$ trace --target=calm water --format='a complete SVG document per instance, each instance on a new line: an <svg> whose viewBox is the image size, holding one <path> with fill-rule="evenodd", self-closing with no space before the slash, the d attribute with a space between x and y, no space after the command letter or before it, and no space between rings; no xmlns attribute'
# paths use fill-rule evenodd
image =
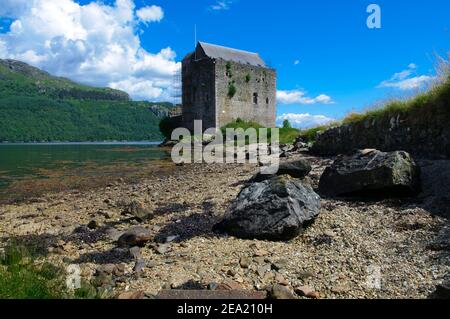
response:
<svg viewBox="0 0 450 319"><path fill-rule="evenodd" d="M134 164L156 160L165 159L170 156L167 152L157 147L156 143L61 143L57 144L0 144L0 193L5 192L8 187L15 182L22 179L31 180L29 179L50 178L46 175L52 175L56 173L60 176L78 174L102 174L102 168L117 165L117 167L123 167L129 164ZM83 171L84 166L89 166L89 170Z"/></svg>

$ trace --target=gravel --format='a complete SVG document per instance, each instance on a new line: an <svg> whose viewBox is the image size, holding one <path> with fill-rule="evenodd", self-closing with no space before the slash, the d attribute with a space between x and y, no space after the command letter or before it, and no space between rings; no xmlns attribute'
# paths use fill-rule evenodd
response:
<svg viewBox="0 0 450 319"><path fill-rule="evenodd" d="M287 294L297 288L297 298L428 298L448 277L450 260L448 248L448 231L448 219L421 207L421 203L408 199L392 199L380 201L337 199L322 199L322 209L316 221L294 240L287 242L245 240L214 234L211 229L223 216L228 206L248 180L256 173L258 168L252 165L175 165L166 172L155 171L152 177L132 184L118 183L102 189L47 194L38 201L0 206L0 240L10 239L38 243L49 252L46 260L66 266L70 263L79 264L87 280L95 276L95 270L106 264L125 264L124 271L127 282L114 287L119 294L123 287L133 291L141 291L148 295L156 295L164 287L191 285L206 287L216 283L249 290L274 291ZM116 241L119 235L133 227L137 222L154 237L140 252L139 276L132 276L136 261L129 252L118 249ZM141 222L123 215L123 203L142 203L141 209L151 213L152 218ZM313 169L308 179L316 189L320 175L333 159L310 157ZM86 226L93 220L99 223L94 230ZM439 246L433 245L436 241L445 242ZM73 234L80 229L84 231Z"/></svg>

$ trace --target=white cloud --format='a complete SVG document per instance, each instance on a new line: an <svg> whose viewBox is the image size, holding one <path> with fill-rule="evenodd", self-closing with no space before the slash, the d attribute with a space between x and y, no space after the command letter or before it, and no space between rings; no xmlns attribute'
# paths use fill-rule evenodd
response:
<svg viewBox="0 0 450 319"><path fill-rule="evenodd" d="M164 13L161 7L153 5L151 6L143 7L136 12L137 17L143 22L147 23L154 22L158 22L162 20L164 16Z"/></svg>
<svg viewBox="0 0 450 319"><path fill-rule="evenodd" d="M217 1L208 8L211 10L217 11L228 10L229 10L233 2L232 0L219 0Z"/></svg>
<svg viewBox="0 0 450 319"><path fill-rule="evenodd" d="M324 115L312 115L308 113L299 114L293 113L288 113L277 117L277 125L281 126L284 120L289 120L289 121L293 127L301 129L305 129L321 125L329 124L331 122L336 121L332 118L328 117Z"/></svg>
<svg viewBox="0 0 450 319"><path fill-rule="evenodd" d="M294 63L294 65L299 65L300 64L300 60L295 60Z"/></svg>
<svg viewBox="0 0 450 319"><path fill-rule="evenodd" d="M324 104L332 104L334 103L331 97L327 96L329 95L322 94L314 98L306 96L306 92L299 90L290 90L286 91L280 90L277 93L277 101L282 104L319 104L317 103Z"/></svg>
<svg viewBox="0 0 450 319"><path fill-rule="evenodd" d="M416 71L417 65L413 63L410 63L407 69L400 72L394 74L391 78L380 83L377 87L380 88L394 88L402 90L408 90L419 89L424 87L434 79L434 77L425 75L418 75Z"/></svg>
<svg viewBox="0 0 450 319"><path fill-rule="evenodd" d="M110 87L114 89L118 89L123 90L127 92L131 95L140 100L147 99L153 100L158 98L162 96L165 91L159 87L155 86L154 82L149 80L147 81L137 78L132 77L125 80L111 83Z"/></svg>
<svg viewBox="0 0 450 319"><path fill-rule="evenodd" d="M26 10L31 7L32 3L35 0L2 0L2 2L0 8L0 16L11 18L15 18L19 15Z"/></svg>
<svg viewBox="0 0 450 319"><path fill-rule="evenodd" d="M155 53L149 52L142 47L140 39L139 22L151 23L163 19L163 11L160 7L150 6L136 11L133 0L116 0L114 4L108 5L99 1L81 5L73 0L2 0L0 15L12 17L13 21L9 32L0 34L0 58L10 58L24 61L59 76L64 76L82 83L98 86L107 86L125 90L135 99L147 99L157 101L170 99L172 77L181 65L175 61L176 53L169 47Z"/></svg>

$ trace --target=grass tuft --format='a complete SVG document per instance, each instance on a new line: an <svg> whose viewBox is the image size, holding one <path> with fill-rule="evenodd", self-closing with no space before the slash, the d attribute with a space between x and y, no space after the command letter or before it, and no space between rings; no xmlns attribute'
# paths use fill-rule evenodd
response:
<svg viewBox="0 0 450 319"><path fill-rule="evenodd" d="M64 289L63 270L49 263L36 263L32 252L29 248L22 246L13 244L9 244L0 257L0 299L58 299L64 297Z"/></svg>

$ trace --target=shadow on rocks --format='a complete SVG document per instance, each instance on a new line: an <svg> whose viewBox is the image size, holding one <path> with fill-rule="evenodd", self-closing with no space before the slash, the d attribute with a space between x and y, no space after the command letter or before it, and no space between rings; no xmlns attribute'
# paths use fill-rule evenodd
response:
<svg viewBox="0 0 450 319"><path fill-rule="evenodd" d="M90 252L82 255L78 258L72 261L72 263L79 264L85 263L106 264L111 264L128 263L132 261L133 259L128 249L124 248L114 248L108 251L98 252L100 251L94 252Z"/></svg>
<svg viewBox="0 0 450 319"><path fill-rule="evenodd" d="M433 215L445 218L448 220L450 217L450 183L448 182L450 179L450 160L426 160L422 159L417 161L421 169L422 191L419 195L419 198L422 202L420 207L428 211Z"/></svg>
<svg viewBox="0 0 450 319"><path fill-rule="evenodd" d="M32 234L16 236L12 236L3 241L2 244L5 243L13 244L15 246L21 246L26 247L29 252L34 256L45 257L49 254L49 248L54 246L60 238L59 236L43 233L45 234Z"/></svg>
<svg viewBox="0 0 450 319"><path fill-rule="evenodd" d="M86 225L81 225L75 228L73 232L70 234L61 238L62 239L67 242L70 242L78 244L82 243L91 244L97 243L99 241L107 239L108 235L108 230L117 228L115 226L126 224L130 224L136 218L132 217L112 222L106 222L102 225L95 229L91 229Z"/></svg>
<svg viewBox="0 0 450 319"><path fill-rule="evenodd" d="M174 241L179 242L185 241L195 237L204 236L215 236L212 230L214 225L220 221L220 218L215 216L213 210L215 207L215 203L208 201L204 201L202 204L203 211L200 213L196 213L186 216L175 217L172 223L161 229L155 237L155 242L165 243L169 237L176 237Z"/></svg>
<svg viewBox="0 0 450 319"><path fill-rule="evenodd" d="M158 207L154 212L154 215L163 215L175 213L181 213L186 211L192 208L192 206L188 204L172 203L170 204Z"/></svg>
<svg viewBox="0 0 450 319"><path fill-rule="evenodd" d="M191 280L188 281L176 287L171 288L173 289L178 290L207 290L207 286L199 282L197 282L191 279Z"/></svg>

